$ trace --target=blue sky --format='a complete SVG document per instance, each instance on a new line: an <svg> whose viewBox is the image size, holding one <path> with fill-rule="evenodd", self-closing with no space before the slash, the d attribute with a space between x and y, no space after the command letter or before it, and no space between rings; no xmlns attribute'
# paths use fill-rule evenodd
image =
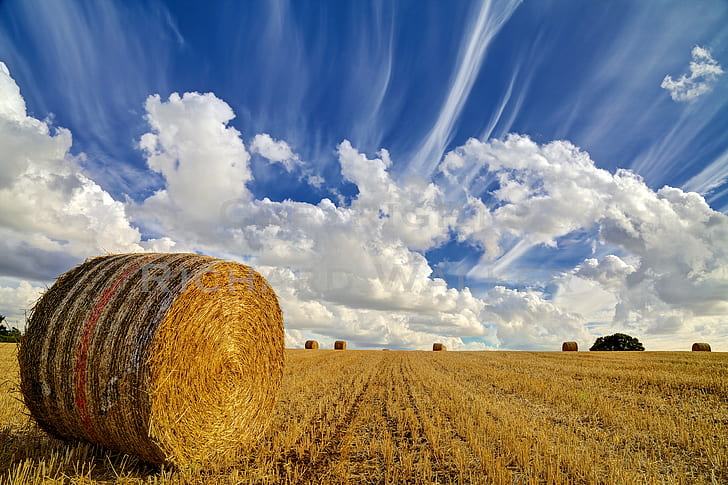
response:
<svg viewBox="0 0 728 485"><path fill-rule="evenodd" d="M720 1L580 2L575 1L393 2L217 2L213 6L192 2L4 2L0 3L0 60L6 67L3 96L6 152L0 156L6 175L0 182L5 263L0 266L0 311L19 322L22 311L45 284L83 258L107 252L135 250L196 251L251 263L272 281L282 300L290 346L312 337L325 342L344 337L360 347L427 348L435 338L454 348L552 349L566 337L581 339L583 348L605 332L626 331L641 336L648 349L683 349L698 337L728 349L728 221L728 75L728 5Z"/></svg>

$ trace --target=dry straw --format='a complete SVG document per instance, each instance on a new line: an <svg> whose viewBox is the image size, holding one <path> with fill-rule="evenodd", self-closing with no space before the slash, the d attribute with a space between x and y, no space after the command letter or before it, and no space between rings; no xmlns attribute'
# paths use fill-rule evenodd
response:
<svg viewBox="0 0 728 485"><path fill-rule="evenodd" d="M573 341L567 341L562 343L562 351L578 351L578 346L577 342Z"/></svg>
<svg viewBox="0 0 728 485"><path fill-rule="evenodd" d="M441 343L433 343L433 351L445 351L447 350L445 345Z"/></svg>
<svg viewBox="0 0 728 485"><path fill-rule="evenodd" d="M319 344L318 341L312 340L307 340L305 343L305 349L317 349L319 348Z"/></svg>
<svg viewBox="0 0 728 485"><path fill-rule="evenodd" d="M711 350L711 346L707 343L694 343L692 346L692 351L705 351L710 352Z"/></svg>
<svg viewBox="0 0 728 485"><path fill-rule="evenodd" d="M148 462L178 466L216 467L230 464L262 434L272 411L283 373L283 336L282 315L276 296L263 277L247 266L196 254L124 254L91 259L61 276L34 306L18 355L24 401L41 428L58 437L85 441L135 455Z"/></svg>
<svg viewBox="0 0 728 485"><path fill-rule="evenodd" d="M334 349L337 350L346 350L346 341L337 340L334 344Z"/></svg>

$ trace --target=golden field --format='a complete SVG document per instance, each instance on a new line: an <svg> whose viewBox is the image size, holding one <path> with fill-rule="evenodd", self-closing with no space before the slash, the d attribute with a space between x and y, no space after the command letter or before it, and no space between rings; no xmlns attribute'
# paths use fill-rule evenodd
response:
<svg viewBox="0 0 728 485"><path fill-rule="evenodd" d="M181 483L218 484L459 483L534 484L663 483L728 484L728 353L686 352L429 352L287 350L284 382L269 428L254 451L241 455L239 467L214 471L160 469L86 444L65 443L49 437L31 425L18 390L18 374L14 344L0 344L0 483Z"/></svg>

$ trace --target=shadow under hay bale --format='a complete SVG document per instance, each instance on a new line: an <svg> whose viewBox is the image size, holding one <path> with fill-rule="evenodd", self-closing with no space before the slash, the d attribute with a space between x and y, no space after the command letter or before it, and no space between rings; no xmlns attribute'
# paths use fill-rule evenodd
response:
<svg viewBox="0 0 728 485"><path fill-rule="evenodd" d="M334 344L334 349L337 350L346 350L346 341L337 340Z"/></svg>
<svg viewBox="0 0 728 485"><path fill-rule="evenodd" d="M313 340L307 340L305 343L305 349L319 349L319 344L317 341Z"/></svg>
<svg viewBox="0 0 728 485"><path fill-rule="evenodd" d="M578 346L577 342L573 341L567 341L562 343L562 351L578 351Z"/></svg>
<svg viewBox="0 0 728 485"><path fill-rule="evenodd" d="M445 345L441 343L433 343L433 351L445 351L447 350Z"/></svg>
<svg viewBox="0 0 728 485"><path fill-rule="evenodd" d="M692 351L705 351L710 352L711 350L711 346L707 343L694 343L692 346Z"/></svg>
<svg viewBox="0 0 728 485"><path fill-rule="evenodd" d="M253 444L262 434L271 415L283 373L283 337L282 316L276 295L262 276L247 266L196 254L165 254L147 253L114 255L89 260L61 276L35 305L18 352L23 400L40 427L57 437L85 441L130 454L152 463L185 466L213 467L233 463L240 450Z"/></svg>

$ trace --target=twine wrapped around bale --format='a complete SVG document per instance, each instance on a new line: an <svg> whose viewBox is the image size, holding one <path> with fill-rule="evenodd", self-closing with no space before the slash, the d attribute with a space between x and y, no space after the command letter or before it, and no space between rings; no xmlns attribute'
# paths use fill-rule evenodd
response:
<svg viewBox="0 0 728 485"><path fill-rule="evenodd" d="M334 349L337 350L346 350L346 341L337 340L334 344Z"/></svg>
<svg viewBox="0 0 728 485"><path fill-rule="evenodd" d="M567 341L562 343L562 351L578 351L578 343L574 341Z"/></svg>
<svg viewBox="0 0 728 485"><path fill-rule="evenodd" d="M283 337L282 314L275 294L262 276L247 266L196 254L145 254L112 255L89 260L61 276L35 305L18 352L23 399L39 426L57 437L86 441L140 457L144 461L181 467L191 465L210 467L229 465L263 433L271 414L283 374Z"/></svg>
<svg viewBox="0 0 728 485"><path fill-rule="evenodd" d="M307 340L305 343L305 349L317 349L319 348L319 344L318 341L312 340Z"/></svg>
<svg viewBox="0 0 728 485"><path fill-rule="evenodd" d="M710 352L711 350L711 346L707 343L694 343L692 346L692 351L705 351Z"/></svg>
<svg viewBox="0 0 728 485"><path fill-rule="evenodd" d="M447 350L445 345L441 343L433 343L433 351L445 351Z"/></svg>

